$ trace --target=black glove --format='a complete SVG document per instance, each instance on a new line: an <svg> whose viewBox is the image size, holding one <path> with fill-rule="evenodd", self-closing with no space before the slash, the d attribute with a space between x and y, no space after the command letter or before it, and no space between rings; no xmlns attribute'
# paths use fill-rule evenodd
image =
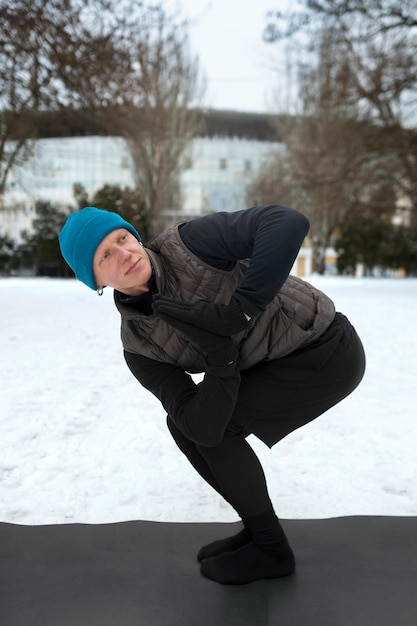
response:
<svg viewBox="0 0 417 626"><path fill-rule="evenodd" d="M193 325L220 335L227 336L233 335L248 328L248 320L242 310L238 302L232 298L230 304L226 305L213 303L202 301L194 303L183 302L158 294L154 295L154 305L159 314L165 314Z"/></svg>
<svg viewBox="0 0 417 626"><path fill-rule="evenodd" d="M193 326L162 313L158 313L158 317L177 329L187 337L193 345L197 347L205 356L207 365L217 368L225 368L234 371L237 364L238 350L231 338L218 335Z"/></svg>

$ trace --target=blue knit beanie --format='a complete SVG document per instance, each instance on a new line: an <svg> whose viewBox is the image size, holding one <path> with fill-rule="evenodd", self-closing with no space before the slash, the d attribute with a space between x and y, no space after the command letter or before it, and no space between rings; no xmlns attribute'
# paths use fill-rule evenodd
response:
<svg viewBox="0 0 417 626"><path fill-rule="evenodd" d="M125 228L141 242L141 237L134 227L122 218L119 214L98 209L94 207L85 207L78 212L70 214L59 235L59 241L61 252L65 260L74 272L77 278L93 290L97 289L96 283L93 272L93 257L98 246L109 233L119 228Z"/></svg>

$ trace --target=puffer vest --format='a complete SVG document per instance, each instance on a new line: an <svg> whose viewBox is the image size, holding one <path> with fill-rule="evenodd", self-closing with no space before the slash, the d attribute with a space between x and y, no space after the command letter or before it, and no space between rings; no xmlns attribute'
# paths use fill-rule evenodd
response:
<svg viewBox="0 0 417 626"><path fill-rule="evenodd" d="M335 309L333 302L323 293L298 277L289 276L279 292L265 310L253 318L245 331L232 337L239 348L239 367L245 370L260 361L280 358L312 342L326 330L334 319ZM228 304L248 266L249 260L239 261L231 271L222 271L203 262L184 245L179 234L177 225L166 230L152 241L146 249L154 267L158 291L166 295L180 300L192 302L200 300ZM133 308L121 303L115 291L115 303L121 315L121 340L125 351L145 356L151 359L176 365L191 373L204 372L204 358L185 337L155 315L146 316Z"/></svg>

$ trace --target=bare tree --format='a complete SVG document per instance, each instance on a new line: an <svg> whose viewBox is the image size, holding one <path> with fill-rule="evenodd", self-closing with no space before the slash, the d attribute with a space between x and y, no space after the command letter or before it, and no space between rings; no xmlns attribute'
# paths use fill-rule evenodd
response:
<svg viewBox="0 0 417 626"><path fill-rule="evenodd" d="M286 151L285 158L275 165L278 187L276 197L282 202L282 191L292 206L301 208L309 217L311 224L310 235L313 253L313 271L324 273L326 249L331 246L338 228L345 218L357 196L363 194L372 177L371 163L375 157L371 155L370 143L373 138L369 125L362 121L350 67L336 31L323 29L316 37L317 50L311 56L309 63L300 65L298 74L299 94L299 113L293 117L282 115L276 117L277 130L285 145ZM264 169L259 183L264 190L268 188L272 166Z"/></svg>
<svg viewBox="0 0 417 626"><path fill-rule="evenodd" d="M380 156L384 156L389 166L386 171L386 181L390 181L400 198L405 199L415 219L417 218L417 164L415 142L415 134L411 127L417 125L416 106L417 72L417 39L408 32L390 31L381 38L355 43L349 42L350 51L349 56L352 73L354 77L356 93L368 119L377 125L381 130L384 140L380 142Z"/></svg>
<svg viewBox="0 0 417 626"><path fill-rule="evenodd" d="M203 84L199 76L198 60L191 56L188 44L186 24L167 14L161 6L142 8L141 29L139 34L136 24L130 29L128 39L130 62L130 72L124 78L115 104L104 111L103 124L112 132L125 138L133 161L137 188L141 189L147 208L147 229L150 236L156 235L165 224L167 211L177 209L178 179L183 153L201 122L201 118L197 108L203 89Z"/></svg>
<svg viewBox="0 0 417 626"><path fill-rule="evenodd" d="M195 131L198 117L197 110L201 86L197 60L191 57L188 47L186 24L163 10L161 5L150 6L136 0L64 0L13 0L0 4L0 197L3 192L11 167L28 154L24 151L36 135L36 113L67 107L74 109L96 123L105 131L124 137L129 147L135 168L136 180L148 208L148 232L155 233L164 210L173 206L182 153Z"/></svg>
<svg viewBox="0 0 417 626"><path fill-rule="evenodd" d="M343 52L353 85L352 95L356 100L363 118L383 129L379 148L381 159L388 164L385 175L395 187L399 196L405 198L417 220L417 162L415 154L415 134L410 129L417 125L416 106L417 74L417 20L414 0L302 0L303 10L288 13L272 12L268 15L264 38L271 42L281 41L287 37L294 38L299 32L305 36L310 44L323 26L338 33L340 48Z"/></svg>
<svg viewBox="0 0 417 626"><path fill-rule="evenodd" d="M373 25L369 32L369 36L380 34L384 34L390 31L406 28L408 29L417 27L417 19L416 8L414 0L305 0L306 8L319 17L333 17L341 24L345 23L347 25L351 16L357 17L361 20L365 19Z"/></svg>
<svg viewBox="0 0 417 626"><path fill-rule="evenodd" d="M294 207L302 205L297 188L293 184L288 158L283 157L281 153L272 154L263 162L257 174L247 189L246 196L246 201L248 206L262 205L268 205L278 204Z"/></svg>
<svg viewBox="0 0 417 626"><path fill-rule="evenodd" d="M406 28L413 29L417 27L415 0L300 0L301 9L284 12L279 10L270 10L266 16L266 24L263 36L265 41L273 43L311 28L316 31L317 21L322 27L323 21L337 23L346 32L350 31L352 23L352 18L369 22L371 27L368 33L368 37L384 34L390 31Z"/></svg>
<svg viewBox="0 0 417 626"><path fill-rule="evenodd" d="M81 100L79 96L87 82L86 76L110 76L120 64L120 59L114 47L112 38L116 24L110 18L108 3L103 0L15 0L0 3L0 198L4 192L6 182L12 167L26 158L30 152L30 141L36 138L36 121L38 113L50 110L56 111L62 107L77 106ZM89 89L94 89L93 78L90 78ZM97 99L102 98L104 94L98 92Z"/></svg>

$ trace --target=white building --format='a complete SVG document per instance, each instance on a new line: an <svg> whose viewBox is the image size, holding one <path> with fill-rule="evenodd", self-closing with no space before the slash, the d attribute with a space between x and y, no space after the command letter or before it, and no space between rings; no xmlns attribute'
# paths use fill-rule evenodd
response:
<svg viewBox="0 0 417 626"><path fill-rule="evenodd" d="M23 228L29 229L35 204L37 200L49 201L59 207L69 207L74 205L73 186L77 183L83 184L89 196L106 184L134 187L134 178L130 155L123 139L118 137L88 136L83 137L49 138L37 140L34 144L32 156L21 166L13 168L4 197L4 207L0 215L0 232L18 239ZM248 139L198 137L191 141L184 159L185 167L180 176L180 192L178 206L167 210L167 218L178 220L221 210L235 211L247 207L246 194L248 186L260 169L265 159L278 150L282 150L282 144Z"/></svg>
<svg viewBox="0 0 417 626"><path fill-rule="evenodd" d="M0 235L8 235L19 242L23 230L30 231L36 202L40 200L50 202L60 208L68 208L75 205L72 188L77 182L85 188L89 196L106 184L132 188L135 184L131 158L124 139L119 137L95 136L62 137L42 138L34 141L32 155L23 165L14 167L11 173L0 213ZM239 131L239 136L228 136L224 131L229 119L220 112L221 134L216 136L216 128L212 129L210 135L193 138L183 158L183 168L180 178L178 206L167 208L164 214L166 224L221 210L236 211L255 203L257 199L247 197L248 188L268 158L284 151L283 144L275 141L257 138L253 123L247 134ZM297 262L295 272L301 275L310 273L311 262L308 250L303 252ZM236 124L236 116L231 111L230 117ZM255 118L255 125L260 121Z"/></svg>
<svg viewBox="0 0 417 626"><path fill-rule="evenodd" d="M121 138L97 136L99 137L90 137L43 138L34 142L31 156L24 164L13 168L9 178L4 199L4 206L0 214L0 233L8 235L19 241L21 231L25 229L30 230L35 204L38 200L49 201L59 207L74 207L73 185L80 182L86 189L89 195L93 193L105 184L117 184L123 187L133 185L132 169L130 163L130 157Z"/></svg>
<svg viewBox="0 0 417 626"><path fill-rule="evenodd" d="M190 145L188 160L189 167L184 170L181 176L181 188L182 196L180 204L182 212L187 215L197 215L215 211L233 211L246 208L248 187L260 170L266 159L277 153L283 151L283 145L276 142L271 142L237 138L196 138Z"/></svg>

